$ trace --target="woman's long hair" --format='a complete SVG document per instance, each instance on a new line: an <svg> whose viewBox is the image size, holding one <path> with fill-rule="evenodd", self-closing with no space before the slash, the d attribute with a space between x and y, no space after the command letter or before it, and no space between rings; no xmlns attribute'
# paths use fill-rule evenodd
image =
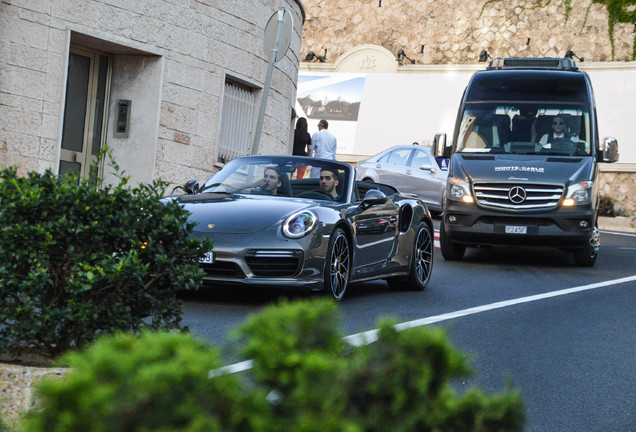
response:
<svg viewBox="0 0 636 432"><path fill-rule="evenodd" d="M305 117L301 117L297 120L295 129L297 130L299 129L304 132L307 132L308 130L308 125L307 120Z"/></svg>

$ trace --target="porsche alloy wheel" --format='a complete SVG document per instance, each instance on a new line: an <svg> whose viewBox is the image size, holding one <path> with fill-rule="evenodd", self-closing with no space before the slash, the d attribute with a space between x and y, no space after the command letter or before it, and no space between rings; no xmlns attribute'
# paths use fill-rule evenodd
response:
<svg viewBox="0 0 636 432"><path fill-rule="evenodd" d="M430 228L427 224L422 222L418 227L418 231L414 251L413 263L412 264L414 268L411 272L408 283L410 289L415 289L420 290L425 288L429 281L432 273L433 261L434 239Z"/></svg>
<svg viewBox="0 0 636 432"><path fill-rule="evenodd" d="M330 294L335 300L341 300L345 294L349 281L351 265L351 255L349 241L343 229L337 228L330 239L326 258L325 279L324 289L326 294Z"/></svg>
<svg viewBox="0 0 636 432"><path fill-rule="evenodd" d="M387 280L391 288L398 289L404 289L414 291L419 291L424 289L428 284L432 273L433 263L434 240L431 229L426 223L421 222L418 227L411 262L411 266L409 274L406 278L391 278Z"/></svg>

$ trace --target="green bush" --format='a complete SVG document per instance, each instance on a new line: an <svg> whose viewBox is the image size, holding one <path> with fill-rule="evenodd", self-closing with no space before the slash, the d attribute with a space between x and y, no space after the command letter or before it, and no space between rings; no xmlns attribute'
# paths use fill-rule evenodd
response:
<svg viewBox="0 0 636 432"><path fill-rule="evenodd" d="M616 217L615 210L615 203L613 198L606 196L601 196L599 200L599 208L598 212L599 216L610 217Z"/></svg>
<svg viewBox="0 0 636 432"><path fill-rule="evenodd" d="M178 327L181 317L181 303L176 297L177 289L191 289L199 286L202 276L196 260L211 246L189 238L193 226L187 222L187 214L175 203L162 204L159 200L163 193L162 182L130 188L125 177L114 187L71 178L61 179L50 172L19 177L14 169L5 169L0 172L0 298L7 299L0 304L0 352L22 357L26 353L52 358L70 349L81 347L89 343L98 335L116 330L135 331L144 328Z"/></svg>
<svg viewBox="0 0 636 432"><path fill-rule="evenodd" d="M253 359L253 368L236 375L222 373L218 352L189 335L174 333L143 333L140 339L130 335L103 338L82 353L71 353L62 358L72 369L63 381L44 381L36 390L43 408L27 415L20 426L21 431L98 432L135 431L226 431L371 432L375 431L498 432L523 430L524 411L519 392L508 390L501 394L489 396L476 389L459 396L452 388L453 381L467 376L470 372L466 359L454 350L442 331L425 328L397 332L388 320L381 323L377 341L368 346L354 347L343 342L334 303L326 300L310 300L273 306L250 318L236 333L244 339L242 351Z"/></svg>
<svg viewBox="0 0 636 432"><path fill-rule="evenodd" d="M508 390L503 394L490 397L475 389L462 396L457 395L451 388L451 381L470 376L470 369L465 358L455 351L442 331L423 327L397 332L391 321L385 320L380 323L377 342L358 348L343 344L335 314L336 304L324 300L280 305L251 318L238 332L246 338L244 353L254 360L253 373L266 392L277 396L273 411L281 430L324 431L476 431L521 431L524 421L524 411L519 392Z"/></svg>
<svg viewBox="0 0 636 432"><path fill-rule="evenodd" d="M40 411L26 415L17 429L23 431L56 432L75 431L79 432L162 431L195 431L208 432L234 430L257 430L257 424L252 428L246 413L258 414L262 409L256 404L249 405L250 401L243 401L237 376L227 375L208 380L209 369L221 366L218 352L193 337L183 333L149 332L144 331L139 338L127 333L101 338L82 353L72 352L62 358L72 368L64 380L44 380L37 389L42 407ZM264 407L264 398L260 398Z"/></svg>

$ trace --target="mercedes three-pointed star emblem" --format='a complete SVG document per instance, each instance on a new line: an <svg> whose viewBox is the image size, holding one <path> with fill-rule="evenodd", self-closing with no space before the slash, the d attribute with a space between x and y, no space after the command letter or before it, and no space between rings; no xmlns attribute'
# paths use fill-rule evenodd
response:
<svg viewBox="0 0 636 432"><path fill-rule="evenodd" d="M527 194L526 190L523 187L519 186L515 186L511 188L510 189L508 194L509 200L515 204L520 204L526 200Z"/></svg>

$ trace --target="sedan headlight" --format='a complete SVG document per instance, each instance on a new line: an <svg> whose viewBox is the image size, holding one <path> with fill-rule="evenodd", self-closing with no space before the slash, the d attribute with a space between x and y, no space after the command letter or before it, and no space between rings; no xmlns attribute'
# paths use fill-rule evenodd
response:
<svg viewBox="0 0 636 432"><path fill-rule="evenodd" d="M282 230L284 236L293 239L300 238L308 234L317 226L318 218L313 212L305 210L290 215L283 223Z"/></svg>
<svg viewBox="0 0 636 432"><path fill-rule="evenodd" d="M461 201L467 203L473 203L474 199L470 193L470 189L467 182L456 177L449 177L447 181L447 187L448 189L447 194L450 199L457 201Z"/></svg>
<svg viewBox="0 0 636 432"><path fill-rule="evenodd" d="M586 205L591 203L591 201L593 182L591 181L587 181L579 183L568 186L566 197L563 202L563 206Z"/></svg>

